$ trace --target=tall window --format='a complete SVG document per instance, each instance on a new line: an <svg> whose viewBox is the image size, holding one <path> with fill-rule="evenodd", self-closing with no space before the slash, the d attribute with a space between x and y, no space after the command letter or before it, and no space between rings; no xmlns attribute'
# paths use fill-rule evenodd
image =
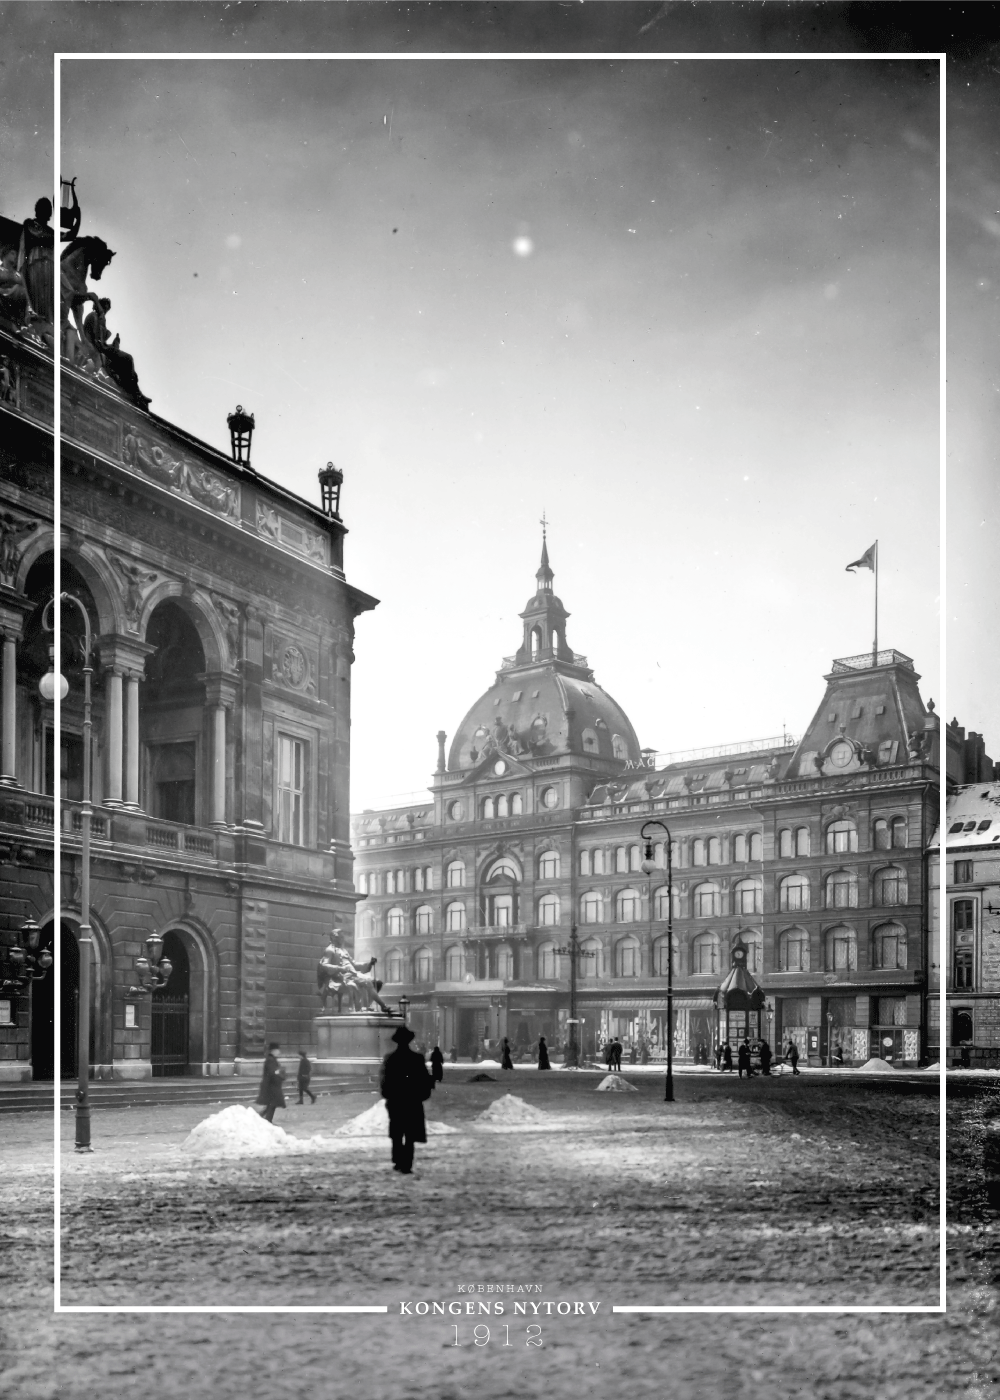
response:
<svg viewBox="0 0 1000 1400"><path fill-rule="evenodd" d="M192 742L174 742L150 747L150 779L153 797L153 815L166 820L190 825L195 823L196 807L196 745ZM279 836L283 841L290 838Z"/></svg>
<svg viewBox="0 0 1000 1400"><path fill-rule="evenodd" d="M668 976L668 939L664 937L656 940L653 946L653 970L655 975ZM680 974L682 965L682 950L676 937L673 941L674 967L674 974Z"/></svg>
<svg viewBox="0 0 1000 1400"><path fill-rule="evenodd" d="M637 939L630 937L619 941L616 950L616 975L620 977L638 977L641 973L641 952L639 943Z"/></svg>
<svg viewBox="0 0 1000 1400"><path fill-rule="evenodd" d="M508 797L504 794L500 794L496 800L496 816L499 818L507 818L509 811Z"/></svg>
<svg viewBox="0 0 1000 1400"><path fill-rule="evenodd" d="M745 834L739 833L733 839L733 859L734 863L745 863L747 859L747 838Z"/></svg>
<svg viewBox="0 0 1000 1400"><path fill-rule="evenodd" d="M719 889L714 884L701 884L694 889L693 904L694 917L698 918L719 917L721 910L721 898Z"/></svg>
<svg viewBox="0 0 1000 1400"><path fill-rule="evenodd" d="M502 944L496 951L495 958L495 974L498 979L509 980L514 977L514 958L512 949Z"/></svg>
<svg viewBox="0 0 1000 1400"><path fill-rule="evenodd" d="M827 932L826 941L826 966L828 971L843 972L857 969L857 959L856 936L853 929L841 925Z"/></svg>
<svg viewBox="0 0 1000 1400"><path fill-rule="evenodd" d="M779 831L779 857L791 858L794 853L794 838L792 830L786 828Z"/></svg>
<svg viewBox="0 0 1000 1400"><path fill-rule="evenodd" d="M603 903L601 895L596 892L588 892L582 895L580 904L581 914L581 922L589 924L603 922Z"/></svg>
<svg viewBox="0 0 1000 1400"><path fill-rule="evenodd" d="M583 848L579 853L578 869L581 876L590 876L592 865L591 858L591 852Z"/></svg>
<svg viewBox="0 0 1000 1400"><path fill-rule="evenodd" d="M558 924L560 913L560 904L558 896L550 893L542 897L539 901L538 910L539 924L545 926L552 926Z"/></svg>
<svg viewBox="0 0 1000 1400"><path fill-rule="evenodd" d="M432 873L430 868L418 867L413 870L413 889L418 892L429 891L433 888L432 881Z"/></svg>
<svg viewBox="0 0 1000 1400"><path fill-rule="evenodd" d="M804 876L796 874L783 878L779 887L779 910L786 911L807 910L810 906L810 887L808 879Z"/></svg>
<svg viewBox="0 0 1000 1400"><path fill-rule="evenodd" d="M808 972L810 968L809 938L805 930L800 928L792 928L782 932L779 941L779 969L785 972Z"/></svg>
<svg viewBox="0 0 1000 1400"><path fill-rule="evenodd" d="M616 899L617 911L617 920L622 923L635 922L641 920L641 897L637 889L628 888L619 892Z"/></svg>
<svg viewBox="0 0 1000 1400"><path fill-rule="evenodd" d="M751 862L759 862L762 858L762 836L758 831L749 835L749 848L748 857Z"/></svg>
<svg viewBox="0 0 1000 1400"><path fill-rule="evenodd" d="M826 831L826 850L828 854L839 854L853 852L857 852L858 848L857 828L854 822L849 820L840 820L830 824Z"/></svg>
<svg viewBox="0 0 1000 1400"><path fill-rule="evenodd" d="M759 914L762 910L762 893L760 880L755 878L742 880L736 884L733 891L734 901L734 912L738 914Z"/></svg>
<svg viewBox="0 0 1000 1400"><path fill-rule="evenodd" d="M556 945L552 943L544 943L537 950L537 975L541 978L553 979L559 977L560 973L559 963L560 958L556 951Z"/></svg>
<svg viewBox="0 0 1000 1400"><path fill-rule="evenodd" d="M403 978L404 961L402 951L395 949L389 953L386 962L385 980L390 983L401 983Z"/></svg>
<svg viewBox="0 0 1000 1400"><path fill-rule="evenodd" d="M367 873L363 872L358 875L356 882L356 888L359 894L368 895L368 881L369 877Z"/></svg>
<svg viewBox="0 0 1000 1400"><path fill-rule="evenodd" d="M888 867L877 872L874 881L875 904L879 906L887 906L905 904L908 896L906 872L898 867Z"/></svg>
<svg viewBox="0 0 1000 1400"><path fill-rule="evenodd" d="M627 873L629 869L629 859L627 847L622 846L615 849L615 873Z"/></svg>
<svg viewBox="0 0 1000 1400"><path fill-rule="evenodd" d="M953 870L953 884L965 884L972 883L973 879L973 862L970 860L955 860Z"/></svg>
<svg viewBox="0 0 1000 1400"><path fill-rule="evenodd" d="M433 980L433 956L430 948L420 948L415 955L415 980L419 983L427 983Z"/></svg>
<svg viewBox="0 0 1000 1400"><path fill-rule="evenodd" d="M850 871L837 871L828 876L826 882L826 908L845 908L857 906L857 884L854 872Z"/></svg>
<svg viewBox="0 0 1000 1400"><path fill-rule="evenodd" d="M908 844L907 833L907 823L905 817L894 817L891 824L892 834L892 844L893 848L906 848Z"/></svg>
<svg viewBox="0 0 1000 1400"><path fill-rule="evenodd" d="M952 926L954 932L974 931L974 901L970 899L959 899L952 902Z"/></svg>
<svg viewBox="0 0 1000 1400"><path fill-rule="evenodd" d="M366 911L361 920L361 932L362 938L369 940L374 938L376 930L376 922L374 912L370 911Z"/></svg>
<svg viewBox="0 0 1000 1400"><path fill-rule="evenodd" d="M513 793L510 797L510 816L518 816L522 814L523 807L522 802L522 797L520 793Z"/></svg>
<svg viewBox="0 0 1000 1400"><path fill-rule="evenodd" d="M718 970L717 947L715 935L710 933L703 933L696 936L692 944L692 972L696 975L716 974Z"/></svg>
<svg viewBox="0 0 1000 1400"><path fill-rule="evenodd" d="M809 856L811 849L810 831L808 827L798 827L795 833L795 852L796 856Z"/></svg>
<svg viewBox="0 0 1000 1400"><path fill-rule="evenodd" d="M456 888L463 887L465 883L465 865L463 861L459 860L450 862L446 868L446 886L449 888Z"/></svg>
<svg viewBox="0 0 1000 1400"><path fill-rule="evenodd" d="M656 920L665 920L669 917L668 886L661 886L654 891L654 916ZM676 906L676 895L675 897L675 908Z"/></svg>
<svg viewBox="0 0 1000 1400"><path fill-rule="evenodd" d="M278 789L278 841L299 845L304 845L304 809L305 747L304 742L279 734Z"/></svg>
<svg viewBox="0 0 1000 1400"><path fill-rule="evenodd" d="M707 844L704 838L696 838L692 844L692 864L695 866L703 866L707 864Z"/></svg>
<svg viewBox="0 0 1000 1400"><path fill-rule="evenodd" d="M607 861L605 849L601 848L593 850L593 875L602 875L606 873L607 869Z"/></svg>
<svg viewBox="0 0 1000 1400"><path fill-rule="evenodd" d="M466 915L464 903L458 902L452 902L446 908L446 927L448 931L455 932L465 931L466 925Z"/></svg>
<svg viewBox="0 0 1000 1400"><path fill-rule="evenodd" d="M483 819L488 820L493 819L496 814L495 800L491 795L483 799L482 808L482 815Z"/></svg>
<svg viewBox="0 0 1000 1400"><path fill-rule="evenodd" d="M433 912L431 906L425 905L420 905L415 912L415 932L419 935L428 935L432 932L433 924Z"/></svg>
<svg viewBox="0 0 1000 1400"><path fill-rule="evenodd" d="M539 879L555 879L559 877L559 856L557 852L551 851L542 854L539 859Z"/></svg>
<svg viewBox="0 0 1000 1400"><path fill-rule="evenodd" d="M762 971L763 959L763 940L761 930L741 930L740 935L747 948L747 970L753 974L758 974Z"/></svg>
<svg viewBox="0 0 1000 1400"><path fill-rule="evenodd" d="M875 929L873 935L873 966L883 969L905 969L907 965L907 938L905 928L895 923L889 923Z"/></svg>
<svg viewBox="0 0 1000 1400"><path fill-rule="evenodd" d="M388 911L387 918L387 932L389 936L396 937L401 937L404 933L404 913L402 909L398 907L393 907Z"/></svg>
<svg viewBox="0 0 1000 1400"><path fill-rule="evenodd" d="M604 960L604 948L600 940L591 938L582 942L580 946L582 952L596 954L591 957L580 957L579 962L579 974L582 979L592 980L603 976L605 971Z"/></svg>
<svg viewBox="0 0 1000 1400"><path fill-rule="evenodd" d="M509 928L513 923L513 896L508 894L501 894L489 896L488 921L489 925L493 927Z"/></svg>
<svg viewBox="0 0 1000 1400"><path fill-rule="evenodd" d="M465 953L460 945L454 945L447 949L445 956L445 977L447 981L454 982L463 981L465 969Z"/></svg>
<svg viewBox="0 0 1000 1400"><path fill-rule="evenodd" d="M889 822L884 819L879 819L875 821L873 828L873 845L875 849L889 849L891 846L891 830Z"/></svg>
<svg viewBox="0 0 1000 1400"><path fill-rule="evenodd" d="M707 853L708 861L710 865L722 863L722 843L719 837L714 836L708 839L708 849Z"/></svg>
<svg viewBox="0 0 1000 1400"><path fill-rule="evenodd" d="M642 855L642 850L640 846L636 844L629 847L629 872L637 872L641 871Z"/></svg>
<svg viewBox="0 0 1000 1400"><path fill-rule="evenodd" d="M973 985L974 950L973 946L956 944L954 951L954 988L959 989L972 989Z"/></svg>
<svg viewBox="0 0 1000 1400"><path fill-rule="evenodd" d="M614 734L612 737L612 744L613 756L617 759L625 760L628 756L626 743L620 735Z"/></svg>

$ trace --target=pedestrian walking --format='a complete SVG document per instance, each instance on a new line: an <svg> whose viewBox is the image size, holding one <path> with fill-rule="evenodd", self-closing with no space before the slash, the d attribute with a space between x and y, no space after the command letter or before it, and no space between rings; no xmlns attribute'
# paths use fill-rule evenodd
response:
<svg viewBox="0 0 1000 1400"><path fill-rule="evenodd" d="M311 1063L306 1052L300 1048L297 1069L298 1104L302 1105L304 1101L304 1095L308 1095L312 1103L316 1103L316 1095L311 1091L310 1083L312 1068Z"/></svg>
<svg viewBox="0 0 1000 1400"><path fill-rule="evenodd" d="M389 1134L392 1141L392 1168L403 1174L411 1174L415 1142L426 1143L426 1132L423 1104L430 1096L434 1085L421 1055L409 1048L415 1034L407 1027L399 1026L392 1038L398 1049L384 1057L381 1074L381 1093L386 1102L389 1119Z"/></svg>
<svg viewBox="0 0 1000 1400"><path fill-rule="evenodd" d="M723 1045L722 1050L722 1064L723 1072L731 1072L733 1067L732 1056L732 1050L730 1042L726 1040Z"/></svg>
<svg viewBox="0 0 1000 1400"><path fill-rule="evenodd" d="M640 1064L644 1066L649 1064L649 1050L647 1042L643 1039L641 1046L639 1060Z"/></svg>
<svg viewBox="0 0 1000 1400"><path fill-rule="evenodd" d="M551 1068L545 1036L540 1035L538 1045L538 1061L537 1066L538 1070L548 1070Z"/></svg>
<svg viewBox="0 0 1000 1400"><path fill-rule="evenodd" d="M510 1047L508 1038L504 1037L502 1041L501 1050L501 1069L513 1071L514 1068L512 1060Z"/></svg>
<svg viewBox="0 0 1000 1400"><path fill-rule="evenodd" d="M738 1046L738 1077L742 1078L745 1071L748 1078L751 1077L750 1048L748 1040L744 1039Z"/></svg>
<svg viewBox="0 0 1000 1400"><path fill-rule="evenodd" d="M769 1076L772 1057L772 1052L769 1043L765 1040L760 1041L760 1049L761 1069L762 1075Z"/></svg>
<svg viewBox="0 0 1000 1400"><path fill-rule="evenodd" d="M721 1040L717 1040L715 1046L714 1052L716 1069L720 1071L722 1066L723 1046Z"/></svg>
<svg viewBox="0 0 1000 1400"><path fill-rule="evenodd" d="M792 1039L789 1039L785 1057L791 1064L793 1076L799 1074L798 1066L799 1054L798 1047Z"/></svg>
<svg viewBox="0 0 1000 1400"><path fill-rule="evenodd" d="M614 1061L615 1059L614 1044L610 1038L605 1045L604 1054L609 1072L614 1072Z"/></svg>
<svg viewBox="0 0 1000 1400"><path fill-rule="evenodd" d="M616 1072L620 1073L623 1049L623 1045L617 1035L614 1040L614 1067Z"/></svg>
<svg viewBox="0 0 1000 1400"><path fill-rule="evenodd" d="M635 1043L633 1042L630 1047L629 1056L629 1061L630 1065L634 1065L637 1063L638 1053Z"/></svg>
<svg viewBox="0 0 1000 1400"><path fill-rule="evenodd" d="M261 1081L256 1102L263 1106L261 1116L269 1122L273 1122L273 1115L277 1107L287 1107L282 1087L286 1072L280 1067L280 1048L277 1042L271 1042L264 1063Z"/></svg>
<svg viewBox="0 0 1000 1400"><path fill-rule="evenodd" d="M432 1082L436 1084L443 1081L443 1071L444 1057L439 1045L435 1044L430 1056L431 1062L431 1072Z"/></svg>

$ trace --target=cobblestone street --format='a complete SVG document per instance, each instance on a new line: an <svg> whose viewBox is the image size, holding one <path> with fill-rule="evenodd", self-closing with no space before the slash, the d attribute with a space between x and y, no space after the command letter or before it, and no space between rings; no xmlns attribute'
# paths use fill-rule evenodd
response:
<svg viewBox="0 0 1000 1400"><path fill-rule="evenodd" d="M108 1110L95 1117L93 1157L72 1153L72 1117L63 1113L63 1303L90 1305L306 1305L385 1302L389 1316L48 1316L50 1267L39 1231L52 1199L46 1181L46 1119L37 1114L17 1120L7 1179L7 1245L14 1259L30 1261L35 1305L6 1316L6 1393L29 1400L91 1395L234 1396L360 1395L366 1397L622 1394L820 1396L987 1395L995 1369L989 1227L971 1168L976 1099L954 1106L957 1196L949 1316L632 1316L611 1314L613 1304L934 1304L937 1294L937 1085L933 1080L687 1078L678 1080L678 1103L665 1109L660 1080L636 1078L638 1094L595 1094L596 1077L517 1073L511 1082L473 1083L463 1066L434 1095L428 1116L459 1130L421 1146L413 1179L391 1173L387 1139L345 1139L311 1156L205 1161L185 1156L179 1145L212 1104ZM507 1299L508 1347L495 1318L400 1317L400 1301L456 1299L459 1284L541 1283L540 1300L599 1301L598 1318L542 1317L542 1348L530 1348ZM359 1088L277 1116L294 1136L327 1135L376 1101L373 1091ZM546 1113L545 1125L486 1129L472 1120L504 1092L513 1092ZM490 1324L491 1342L474 1347L472 1326Z"/></svg>

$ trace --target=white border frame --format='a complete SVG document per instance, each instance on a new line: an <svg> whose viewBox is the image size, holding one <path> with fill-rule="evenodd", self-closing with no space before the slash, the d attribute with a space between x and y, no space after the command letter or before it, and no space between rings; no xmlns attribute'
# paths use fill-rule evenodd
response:
<svg viewBox="0 0 1000 1400"><path fill-rule="evenodd" d="M511 62L559 61L644 62L755 61L759 62L936 61L939 75L939 531L941 714L939 829L941 833L939 945L939 1047L943 1049L946 1026L946 985L945 940L946 875L943 846L946 827L946 760L944 718L947 712L946 626L946 462L946 241L947 179L946 138L947 53L943 52L647 52L473 52L451 53L309 52L58 52L53 53L54 189L59 198L61 171L61 68L63 61L161 61L269 62L273 61L378 62ZM939 1314L947 1312L947 1268L946 1072L939 1058L939 1303L932 1305L612 1305L612 1314ZM61 1302L61 1081L57 1076L54 1089L54 1313L306 1314L389 1313L388 1305L355 1306L339 1305L294 1306L70 1305ZM61 591L61 317L56 288L53 404L55 593ZM61 866L61 830L57 800L54 828L54 865L56 888L54 939L57 948L62 931L58 897ZM54 965L54 1033L57 1074L61 1036L61 959L57 954ZM56 656L61 642L60 609L54 608ZM61 702L56 694L54 728L61 731Z"/></svg>

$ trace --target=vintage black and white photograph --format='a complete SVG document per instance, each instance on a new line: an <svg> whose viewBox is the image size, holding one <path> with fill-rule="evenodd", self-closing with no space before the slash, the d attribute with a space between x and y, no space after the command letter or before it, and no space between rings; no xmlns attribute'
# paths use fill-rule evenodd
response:
<svg viewBox="0 0 1000 1400"><path fill-rule="evenodd" d="M7 1245L25 1284L3 1360L20 1396L159 1395L564 1396L581 1394L988 1395L996 1381L989 1251L1000 1179L1000 924L994 662L978 665L992 561L997 179L988 154L989 44L873 24L911 6L742 6L258 6L69 6L3 7L23 43L1 155L0 414L3 420L0 1101L9 1156Z"/></svg>

